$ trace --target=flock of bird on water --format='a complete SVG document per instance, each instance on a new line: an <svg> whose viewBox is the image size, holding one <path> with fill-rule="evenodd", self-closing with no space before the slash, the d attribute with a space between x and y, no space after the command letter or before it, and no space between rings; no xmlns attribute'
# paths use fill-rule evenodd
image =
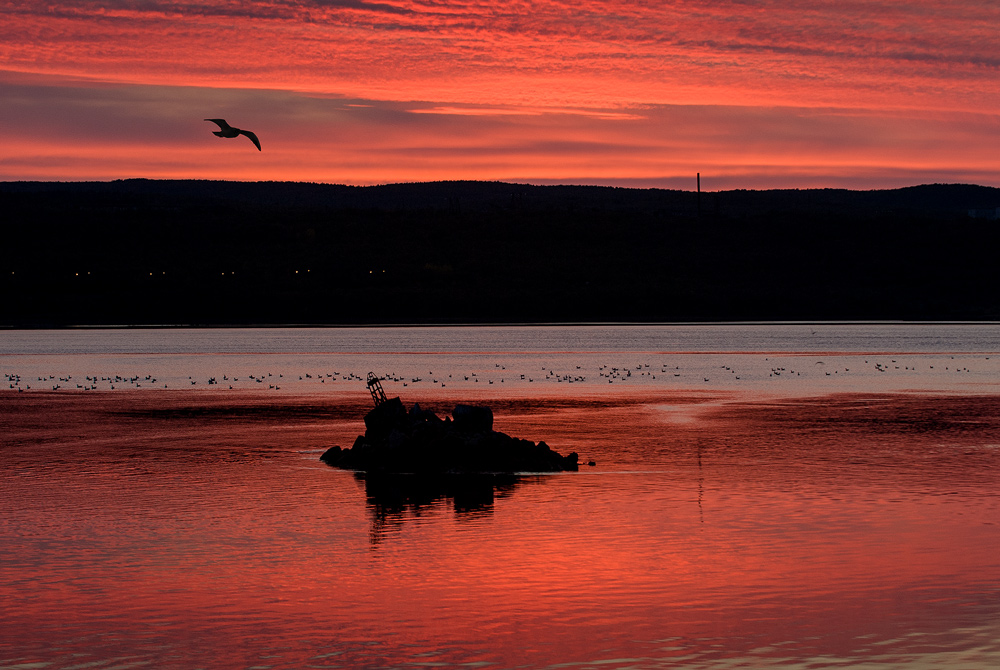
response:
<svg viewBox="0 0 1000 670"><path fill-rule="evenodd" d="M512 385L542 383L571 384L589 383L594 384L636 383L643 384L660 380L659 386L666 382L695 383L746 381L774 380L793 377L809 379L832 378L856 374L917 373L918 366L890 360L865 360L863 369L845 365L829 370L822 361L809 362L803 359L797 370L780 365L773 365L768 369L738 371L733 365L719 365L712 376L704 376L705 368L692 371L663 363L658 367L647 364L617 367L602 365L597 368L597 378L582 371L579 365L570 373L559 372L548 366L534 372L508 372L506 366L497 363L492 371L434 375L430 370L427 377L388 373L380 375L380 379L406 386L421 384L444 388L450 385L493 384ZM12 391L88 391L148 388L227 388L231 390L258 388L269 390L300 389L306 384L348 383L362 389L367 376L355 372L295 373L226 374L197 379L192 376L180 381L174 378L168 384L155 375L85 375L83 379L69 374L26 377L20 373L4 372L5 386ZM954 373L972 373L967 366L920 365L920 371Z"/></svg>

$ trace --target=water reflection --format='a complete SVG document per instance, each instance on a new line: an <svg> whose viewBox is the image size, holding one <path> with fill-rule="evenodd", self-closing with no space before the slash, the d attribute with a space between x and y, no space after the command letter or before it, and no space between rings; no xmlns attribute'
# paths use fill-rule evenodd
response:
<svg viewBox="0 0 1000 670"><path fill-rule="evenodd" d="M459 519L472 519L492 514L495 500L508 497L525 482L545 479L541 477L494 473L421 475L355 472L354 476L357 482L364 487L367 505L372 517L370 538L372 546L381 543L389 533L400 529L406 521L418 518L426 511L443 506L450 507Z"/></svg>
<svg viewBox="0 0 1000 670"><path fill-rule="evenodd" d="M853 393L783 396L763 387L752 397L697 389L675 392L489 397L504 431L596 458L600 466L572 474L426 479L356 475L324 466L317 458L329 444L351 444L370 401L366 393L274 399L264 394L166 391L0 393L0 648L7 644L0 667L322 667L683 667L710 669L745 667L1000 668L998 629L1000 400L996 394L891 393L858 383ZM447 409L464 394L428 396Z"/></svg>

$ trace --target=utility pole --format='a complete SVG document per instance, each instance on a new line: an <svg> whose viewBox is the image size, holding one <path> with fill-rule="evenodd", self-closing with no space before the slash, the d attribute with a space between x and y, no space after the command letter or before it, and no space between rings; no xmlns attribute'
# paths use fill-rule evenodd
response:
<svg viewBox="0 0 1000 670"><path fill-rule="evenodd" d="M700 187L700 172L697 173L697 208L698 216L701 217L701 210Z"/></svg>

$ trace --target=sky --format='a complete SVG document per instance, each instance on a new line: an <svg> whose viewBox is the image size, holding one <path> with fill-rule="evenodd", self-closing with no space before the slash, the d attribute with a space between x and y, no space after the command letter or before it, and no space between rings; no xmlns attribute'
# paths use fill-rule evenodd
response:
<svg viewBox="0 0 1000 670"><path fill-rule="evenodd" d="M298 181L363 184L465 179L692 189L700 172L703 189L842 187L864 189L956 182L1000 186L1000 3L969 0L582 0L558 1L474 0L92 0L0 0L0 180L106 180L135 177ZM219 139L207 118L221 118L260 137L260 152L245 138Z"/></svg>

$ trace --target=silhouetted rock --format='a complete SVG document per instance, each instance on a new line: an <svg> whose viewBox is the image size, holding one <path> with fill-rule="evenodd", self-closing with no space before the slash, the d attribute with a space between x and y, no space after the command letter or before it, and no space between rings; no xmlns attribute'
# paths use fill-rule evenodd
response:
<svg viewBox="0 0 1000 670"><path fill-rule="evenodd" d="M377 406L365 416L366 431L365 437L374 442L384 439L394 429L405 427L408 423L408 415L400 399L395 397Z"/></svg>
<svg viewBox="0 0 1000 670"><path fill-rule="evenodd" d="M416 404L407 414L399 398L393 398L378 406L365 416L366 433L358 437L351 448L332 447L321 456L321 460L332 466L359 471L394 473L496 473L573 471L578 470L578 456L575 452L563 457L543 442L536 443L493 430L493 413L488 407L458 405L452 412L453 419L440 419L432 412L420 409Z"/></svg>
<svg viewBox="0 0 1000 670"><path fill-rule="evenodd" d="M493 415L491 409L487 407L473 406L460 404L453 409L452 415L457 429L469 433L484 433L491 432L493 427Z"/></svg>

